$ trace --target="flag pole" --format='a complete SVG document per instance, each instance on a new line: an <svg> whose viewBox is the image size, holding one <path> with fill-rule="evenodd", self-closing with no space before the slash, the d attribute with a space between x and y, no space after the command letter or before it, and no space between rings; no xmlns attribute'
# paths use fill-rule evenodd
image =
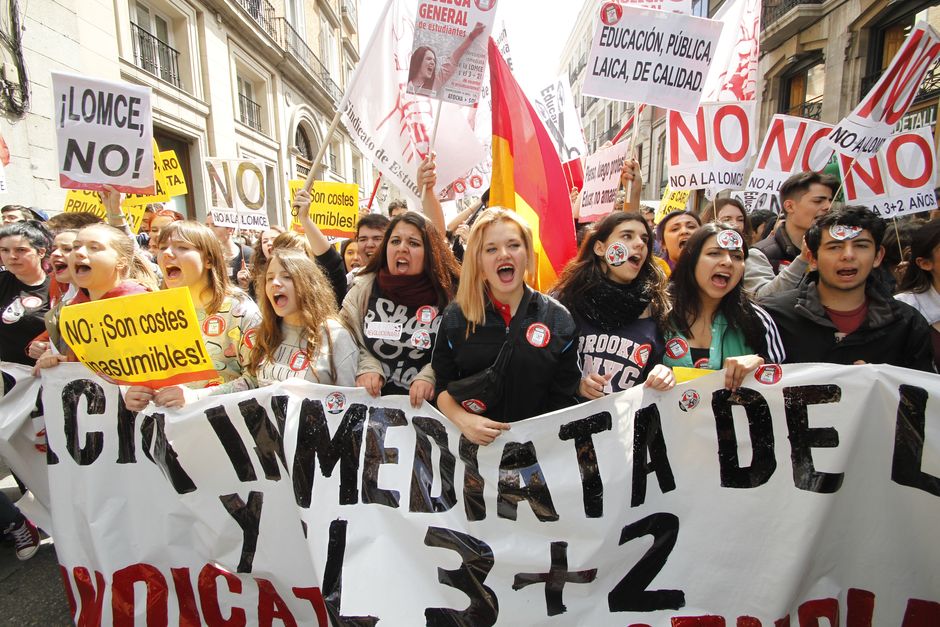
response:
<svg viewBox="0 0 940 627"><path fill-rule="evenodd" d="M631 130L631 138L628 153L630 160L634 159L635 151L635 146L637 134L637 129L639 122L638 116L639 118L640 109L638 103L634 102L634 109L633 124ZM632 178L628 183L626 191L626 197L624 200L624 207L628 204L629 200L632 195L633 180Z"/></svg>
<svg viewBox="0 0 940 627"><path fill-rule="evenodd" d="M437 100L438 104L434 116L434 123L430 142L428 150L428 158L432 154L434 145L435 143L440 121L443 102L442 100ZM428 188L426 186L421 189L421 204L423 209Z"/></svg>

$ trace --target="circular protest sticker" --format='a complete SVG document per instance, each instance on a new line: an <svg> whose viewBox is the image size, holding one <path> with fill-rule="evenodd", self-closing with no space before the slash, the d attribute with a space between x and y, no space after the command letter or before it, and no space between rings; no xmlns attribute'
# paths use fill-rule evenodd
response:
<svg viewBox="0 0 940 627"><path fill-rule="evenodd" d="M622 16L622 7L616 2L606 2L601 9L601 19L604 24L608 26L614 26L619 22Z"/></svg>
<svg viewBox="0 0 940 627"><path fill-rule="evenodd" d="M429 305L419 307L415 316L420 324L430 324L436 317L438 312L436 308Z"/></svg>
<svg viewBox="0 0 940 627"><path fill-rule="evenodd" d="M667 354L674 359L679 359L688 353L689 348L687 342L681 338L673 338L666 343L665 349Z"/></svg>
<svg viewBox="0 0 940 627"><path fill-rule="evenodd" d="M546 325L542 323L534 323L528 327L526 334L527 341L533 346L537 348L545 347L549 342L551 335L550 331Z"/></svg>
<svg viewBox="0 0 940 627"><path fill-rule="evenodd" d="M477 399L468 399L462 402L461 401L461 406L467 411L476 414L481 414L486 411L487 406L481 401Z"/></svg>
<svg viewBox="0 0 940 627"><path fill-rule="evenodd" d="M617 267L623 264L627 261L627 248L622 242L618 241L613 243L607 248L605 256L607 263L613 267Z"/></svg>
<svg viewBox="0 0 940 627"><path fill-rule="evenodd" d="M833 239L841 241L853 239L861 233L862 228L858 226L851 226L839 224L835 224L829 227L829 233Z"/></svg>
<svg viewBox="0 0 940 627"><path fill-rule="evenodd" d="M708 367L709 363L709 357L704 357L694 362L693 367L699 369L704 369Z"/></svg>
<svg viewBox="0 0 940 627"><path fill-rule="evenodd" d="M719 232L716 237L718 246L723 249L728 250L743 250L743 239L740 234L733 230L727 229Z"/></svg>
<svg viewBox="0 0 940 627"><path fill-rule="evenodd" d="M41 307L43 303L42 299L38 297L33 295L29 295L22 298L21 300L22 304L25 309L35 309Z"/></svg>
<svg viewBox="0 0 940 627"><path fill-rule="evenodd" d="M679 399L679 408L684 412L688 412L697 407L700 401L700 394L694 390L686 390Z"/></svg>
<svg viewBox="0 0 940 627"><path fill-rule="evenodd" d="M203 322L202 328L204 333L208 336L213 337L221 335L224 333L226 326L224 318L218 315L213 315L206 318Z"/></svg>
<svg viewBox="0 0 940 627"><path fill-rule="evenodd" d="M779 382L782 377L782 366L775 364L766 364L757 368L754 375L756 380L761 383L769 385Z"/></svg>
<svg viewBox="0 0 940 627"><path fill-rule="evenodd" d="M652 345L648 344L643 344L636 347L630 359L641 368L645 368L652 350Z"/></svg>
<svg viewBox="0 0 940 627"><path fill-rule="evenodd" d="M299 372L305 370L309 364L309 360L306 351L298 350L291 355L289 362L289 366L292 371Z"/></svg>
<svg viewBox="0 0 940 627"><path fill-rule="evenodd" d="M331 392L325 399L325 407L328 413L333 414L338 414L343 410L346 400L344 394L337 392Z"/></svg>
<svg viewBox="0 0 940 627"><path fill-rule="evenodd" d="M426 350L431 348L431 338L429 332L419 328L412 336L410 341L412 346L418 349Z"/></svg>
<svg viewBox="0 0 940 627"><path fill-rule="evenodd" d="M256 328L250 328L246 333L244 337L244 342L248 349L252 349L254 346L254 341L256 332Z"/></svg>

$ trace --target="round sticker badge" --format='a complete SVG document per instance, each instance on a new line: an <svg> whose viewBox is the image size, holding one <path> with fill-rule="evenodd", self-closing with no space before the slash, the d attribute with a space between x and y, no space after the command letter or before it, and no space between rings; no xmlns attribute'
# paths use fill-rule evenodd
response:
<svg viewBox="0 0 940 627"><path fill-rule="evenodd" d="M622 8L617 2L607 2L601 9L601 18L604 24L608 26L612 26L616 24L620 21L622 14Z"/></svg>
<svg viewBox="0 0 940 627"><path fill-rule="evenodd" d="M526 334L527 341L533 346L537 348L545 347L549 342L551 335L550 331L546 325L542 323L533 323L528 328Z"/></svg>
<svg viewBox="0 0 940 627"><path fill-rule="evenodd" d="M699 369L704 369L708 367L709 363L709 357L704 357L694 362L693 367Z"/></svg>
<svg viewBox="0 0 940 627"><path fill-rule="evenodd" d="M254 340L256 332L256 328L250 328L246 333L244 337L244 342L248 349L252 349L254 346Z"/></svg>
<svg viewBox="0 0 940 627"><path fill-rule="evenodd" d="M771 385L780 381L782 377L782 367L777 364L766 364L757 368L754 376L757 381L764 384Z"/></svg>
<svg viewBox="0 0 940 627"><path fill-rule="evenodd" d="M727 229L719 232L716 237L717 243L720 248L727 250L743 250L743 239L740 234L733 230Z"/></svg>
<svg viewBox="0 0 940 627"><path fill-rule="evenodd" d="M21 299L22 304L24 308L29 309L34 309L38 308L42 306L42 299L36 296L30 295L31 296L26 296Z"/></svg>
<svg viewBox="0 0 940 627"><path fill-rule="evenodd" d="M681 395L679 402L679 407L684 413L692 410L699 405L700 395L694 390L687 390Z"/></svg>
<svg viewBox="0 0 940 627"><path fill-rule="evenodd" d="M665 349L667 354L674 359L678 359L684 356L688 352L689 348L687 342L681 338L673 338L666 343Z"/></svg>
<svg viewBox="0 0 940 627"><path fill-rule="evenodd" d="M476 414L481 414L487 409L486 405L482 401L475 399L468 399L460 403L462 407L469 412Z"/></svg>
<svg viewBox="0 0 940 627"><path fill-rule="evenodd" d="M419 329L412 336L410 341L413 347L420 349L426 350L431 348L431 337L427 330Z"/></svg>
<svg viewBox="0 0 940 627"><path fill-rule="evenodd" d="M862 228L858 226L851 226L839 224L835 224L829 227L829 233L833 239L841 241L853 239L861 233Z"/></svg>
<svg viewBox="0 0 940 627"><path fill-rule="evenodd" d="M333 414L338 414L343 410L346 400L344 394L337 392L331 392L325 399L325 406L328 413Z"/></svg>
<svg viewBox="0 0 940 627"><path fill-rule="evenodd" d="M630 359L641 368L645 367L651 354L652 346L648 344L643 344L636 347Z"/></svg>
<svg viewBox="0 0 940 627"><path fill-rule="evenodd" d="M607 262L610 266L617 267L623 264L627 261L627 248L622 242L618 241L613 243L607 248L605 256Z"/></svg>
<svg viewBox="0 0 940 627"><path fill-rule="evenodd" d="M291 355L289 362L289 366L292 371L299 372L305 370L309 364L309 360L306 351L298 350Z"/></svg>
<svg viewBox="0 0 940 627"><path fill-rule="evenodd" d="M426 305L421 307L417 310L416 317L419 323L424 324L429 324L437 317L437 309L432 306Z"/></svg>
<svg viewBox="0 0 940 627"><path fill-rule="evenodd" d="M202 327L205 334L213 337L221 335L225 330L225 319L217 315L212 315L204 320Z"/></svg>

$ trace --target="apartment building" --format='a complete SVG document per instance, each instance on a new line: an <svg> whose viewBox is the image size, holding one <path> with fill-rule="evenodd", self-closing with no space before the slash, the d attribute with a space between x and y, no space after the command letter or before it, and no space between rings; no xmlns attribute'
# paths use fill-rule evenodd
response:
<svg viewBox="0 0 940 627"><path fill-rule="evenodd" d="M305 177L311 168L337 104L359 58L358 0L149 0L33 0L20 5L11 0L8 14L0 16L4 52L0 104L5 113L0 129L12 155L6 174L8 191L0 202L15 202L57 211L62 207L65 191L58 187L50 71L69 72L149 86L152 90L154 135L161 149L175 149L189 184L189 194L172 200L173 206L186 216L201 220L206 214L208 195L202 162L207 157L257 159L266 164L269 219L282 225L288 223L288 179ZM372 172L342 127L327 143L322 179L359 183L361 190L371 190ZM29 94L28 107L19 106L23 94ZM20 46L12 35L19 25Z"/></svg>

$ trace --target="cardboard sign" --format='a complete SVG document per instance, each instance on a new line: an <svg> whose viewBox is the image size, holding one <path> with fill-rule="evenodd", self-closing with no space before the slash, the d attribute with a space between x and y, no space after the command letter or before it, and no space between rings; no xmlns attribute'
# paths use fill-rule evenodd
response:
<svg viewBox="0 0 940 627"><path fill-rule="evenodd" d="M562 75L538 91L532 101L533 106L549 133L562 163L587 155L587 151L579 116L571 91L567 75Z"/></svg>
<svg viewBox="0 0 940 627"><path fill-rule="evenodd" d="M933 134L929 128L922 128L915 131L893 135L875 156L857 160L852 164L853 158L839 154L840 172L844 181L844 190L847 203L864 205L871 208L882 217L888 218L936 209L935 180L936 161Z"/></svg>
<svg viewBox="0 0 940 627"><path fill-rule="evenodd" d="M934 63L940 53L940 36L927 22L918 22L876 84L853 111L834 127L828 137L831 147L840 153L855 157L870 156L878 152L911 104L927 71Z"/></svg>
<svg viewBox="0 0 940 627"><path fill-rule="evenodd" d="M687 113L694 114L699 104L705 79L723 26L721 22L692 16L624 6L612 1L601 4L596 20L592 48L588 60L586 77L582 89L582 94L616 100L641 102Z"/></svg>
<svg viewBox="0 0 940 627"><path fill-rule="evenodd" d="M221 625L220 615L245 625L414 625L734 627L935 626L940 620L940 550L934 540L940 514L936 430L940 383L937 375L889 366L769 365L748 375L736 393L724 389L724 373L713 373L662 393L639 387L513 424L488 446L469 446L457 428L430 405L412 409L407 396L372 397L362 388L338 388L294 380L233 394L212 396L175 411L152 407L134 416L122 410L119 390L71 363L34 377L18 377L3 363L4 398L0 399L0 452L33 493L46 498L64 585L85 625L123 625ZM36 450L33 412L41 393L45 452Z"/></svg>
<svg viewBox="0 0 940 627"><path fill-rule="evenodd" d="M182 168L176 155L175 151L171 150L160 151L158 160L163 178L163 186L166 193L172 197L186 195L188 190Z"/></svg>
<svg viewBox="0 0 940 627"><path fill-rule="evenodd" d="M486 63L486 44L494 22L497 0L476 0L456 3L451 0L420 0L414 32L414 42L410 58L407 88L408 93L421 95L461 105L473 105L478 101Z"/></svg>
<svg viewBox="0 0 940 627"><path fill-rule="evenodd" d="M63 207L63 212L86 212L93 213L103 221L107 222L108 218L106 210L100 199L99 193L91 190L68 190ZM122 201L121 209L129 228L134 234L138 233L146 208L145 204L127 205L126 201Z"/></svg>
<svg viewBox="0 0 940 627"><path fill-rule="evenodd" d="M155 180L151 165L153 161L151 96L149 88L122 82L108 81L75 75L53 72L52 76L60 187L68 189L86 189L103 190L106 184L126 193L153 193Z"/></svg>
<svg viewBox="0 0 940 627"><path fill-rule="evenodd" d="M215 225L257 231L269 228L267 213L266 184L266 167L263 161L231 159L207 158L205 164L209 186L211 216Z"/></svg>
<svg viewBox="0 0 940 627"><path fill-rule="evenodd" d="M667 141L669 184L672 189L706 189L715 192L727 189L742 189L744 183L743 179L749 160L755 149L755 120L756 102L707 103L702 105L693 116L675 111L668 112Z"/></svg>
<svg viewBox="0 0 940 627"><path fill-rule="evenodd" d="M747 206L748 211L763 209L771 209L779 203L771 203L771 198L776 196L781 184L792 175L804 171L821 171L829 162L833 150L826 139L833 126L813 120L777 114L772 119L758 154L757 162L748 179L745 189L751 202Z"/></svg>
<svg viewBox="0 0 940 627"><path fill-rule="evenodd" d="M100 376L121 385L139 385L156 388L189 382L217 379L217 374L207 352L188 288L177 288L150 293L128 296L67 306L62 309L59 323L63 338L81 363Z"/></svg>
<svg viewBox="0 0 940 627"><path fill-rule="evenodd" d="M675 190L667 186L654 217L654 223L658 224L665 216L672 212L686 209L689 198L691 194L691 190Z"/></svg>
<svg viewBox="0 0 940 627"><path fill-rule="evenodd" d="M629 150L628 142L624 141L604 149L600 150L585 159L585 169L580 218L581 221L592 221L598 219L614 210L617 193L619 188L621 168Z"/></svg>
<svg viewBox="0 0 940 627"><path fill-rule="evenodd" d="M358 218L358 188L356 184L316 181L310 191L311 198L310 217L324 235L328 237L343 238L355 237ZM303 188L305 180L291 180L289 183L291 204L297 191ZM300 223L292 208L292 229L302 233Z"/></svg>

